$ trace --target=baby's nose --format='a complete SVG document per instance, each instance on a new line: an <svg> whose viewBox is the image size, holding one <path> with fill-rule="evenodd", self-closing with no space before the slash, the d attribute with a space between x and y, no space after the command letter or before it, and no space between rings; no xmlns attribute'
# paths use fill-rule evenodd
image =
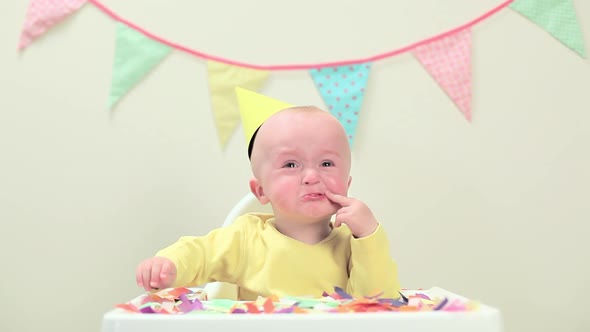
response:
<svg viewBox="0 0 590 332"><path fill-rule="evenodd" d="M318 173L316 170L310 169L311 170L306 170L303 177L303 183L307 185L309 185L316 184L320 182L320 178Z"/></svg>

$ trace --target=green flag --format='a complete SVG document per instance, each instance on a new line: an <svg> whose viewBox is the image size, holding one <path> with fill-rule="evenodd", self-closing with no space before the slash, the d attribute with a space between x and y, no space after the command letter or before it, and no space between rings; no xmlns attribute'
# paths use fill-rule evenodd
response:
<svg viewBox="0 0 590 332"><path fill-rule="evenodd" d="M109 100L109 108L111 108L135 85L170 53L171 48L149 38L137 31L121 23L118 23L116 33L116 46Z"/></svg>
<svg viewBox="0 0 590 332"><path fill-rule="evenodd" d="M576 52L585 59L585 53L583 37L576 16L575 8L572 0L516 0L509 7L517 11L551 34L565 45Z"/></svg>

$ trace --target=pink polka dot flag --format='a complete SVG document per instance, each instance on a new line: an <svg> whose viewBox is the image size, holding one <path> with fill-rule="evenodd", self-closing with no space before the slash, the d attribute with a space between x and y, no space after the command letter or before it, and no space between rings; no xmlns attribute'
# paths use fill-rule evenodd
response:
<svg viewBox="0 0 590 332"><path fill-rule="evenodd" d="M309 72L328 109L340 122L343 126L348 136L349 142L352 146L355 135L369 73L371 67L371 63L362 63L362 64L312 69Z"/></svg>
<svg viewBox="0 0 590 332"><path fill-rule="evenodd" d="M31 0L29 6L26 16L18 48L23 49L29 45L37 38L43 34L52 27L82 7L88 0L63 0L59 1L51 0Z"/></svg>
<svg viewBox="0 0 590 332"><path fill-rule="evenodd" d="M459 31L444 38L419 46L413 50L413 54L422 65L439 85L455 103L468 121L471 121L471 99L472 95L471 58L471 33L470 29L464 29Z"/></svg>

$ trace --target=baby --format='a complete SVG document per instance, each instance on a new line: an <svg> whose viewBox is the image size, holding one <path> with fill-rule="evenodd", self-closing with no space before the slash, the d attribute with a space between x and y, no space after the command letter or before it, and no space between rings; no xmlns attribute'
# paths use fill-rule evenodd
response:
<svg viewBox="0 0 590 332"><path fill-rule="evenodd" d="M387 236L369 208L361 201L347 196L350 183L351 154L346 134L338 120L329 113L313 107L289 107L273 114L260 126L251 139L249 151L253 176L250 182L250 190L262 204L271 203L273 214L247 214L240 217L230 226L217 229L202 237L181 237L179 241L160 251L155 256L140 263L136 272L136 282L145 289L188 286L195 286L214 281L230 282L238 286L240 300L253 300L260 296L307 296L320 297L324 291L330 292L337 286L358 297L380 294L385 297L398 298L400 287L395 263L390 256Z"/></svg>

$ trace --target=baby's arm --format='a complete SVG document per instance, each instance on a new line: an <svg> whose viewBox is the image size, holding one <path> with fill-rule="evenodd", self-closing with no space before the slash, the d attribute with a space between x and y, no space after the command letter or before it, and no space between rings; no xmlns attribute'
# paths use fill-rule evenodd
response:
<svg viewBox="0 0 590 332"><path fill-rule="evenodd" d="M342 224L346 224L350 230L354 238L351 239L351 256L349 270L349 281L346 290L353 295L359 297L372 295L381 291L385 297L398 298L400 287L397 274L397 268L395 263L389 255L389 246L387 237L382 227L377 221L368 206L358 199L332 193L326 192L326 197L339 208L336 214L334 226L338 227Z"/></svg>
<svg viewBox="0 0 590 332"><path fill-rule="evenodd" d="M393 298L399 298L400 285L398 278L397 267L394 261L389 254L389 246L386 233L380 224L372 235L358 239L351 239L351 253L349 279L347 286L347 292L356 297L373 295L383 292L382 297Z"/></svg>
<svg viewBox="0 0 590 332"><path fill-rule="evenodd" d="M145 288L185 287L199 285L213 281L235 282L237 276L242 269L241 263L245 260L240 258L244 250L243 232L238 221L232 225L214 230L205 236L198 237L190 236L181 237L177 242L159 251L156 256L141 263L136 273L139 285ZM139 282L139 275L149 275L151 279L147 280L142 277L142 283ZM160 277L160 280L154 279L154 277ZM146 273L149 269L151 274ZM160 267L158 274L158 263Z"/></svg>

